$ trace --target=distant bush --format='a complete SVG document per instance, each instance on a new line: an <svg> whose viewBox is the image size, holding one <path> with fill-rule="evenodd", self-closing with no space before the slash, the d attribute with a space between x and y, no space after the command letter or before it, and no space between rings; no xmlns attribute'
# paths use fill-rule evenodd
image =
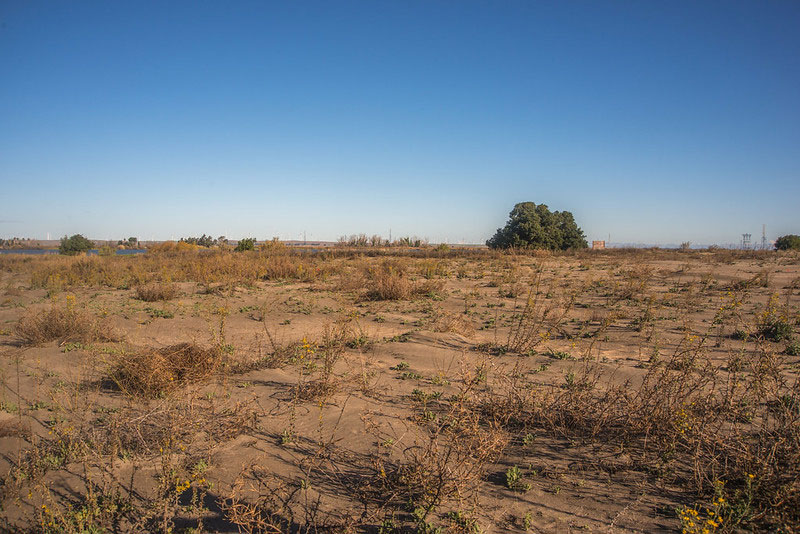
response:
<svg viewBox="0 0 800 534"><path fill-rule="evenodd" d="M199 245L190 243L183 241L176 242L172 241L168 241L157 244L148 247L148 252L159 253L186 252L190 252L198 250L201 248Z"/></svg>
<svg viewBox="0 0 800 534"><path fill-rule="evenodd" d="M255 249L256 238L245 238L238 241L237 245L234 250L238 252L251 250Z"/></svg>
<svg viewBox="0 0 800 534"><path fill-rule="evenodd" d="M94 243L80 234L76 234L68 238L66 235L61 239L59 249L59 254L70 255L75 255L84 253L93 248L94 248Z"/></svg>
<svg viewBox="0 0 800 534"><path fill-rule="evenodd" d="M509 216L509 220L504 228L498 229L494 236L485 243L492 249L506 249L511 248L561 250L588 248L588 244L582 231L577 225L571 213L567 211L561 211L551 212L546 205L542 204L537 205L532 202L523 202L515 205Z"/></svg>
<svg viewBox="0 0 800 534"><path fill-rule="evenodd" d="M368 236L362 233L363 234L355 234L348 236L341 236L338 241L338 246L357 247L384 247L392 245L388 240L383 239L381 236L377 235Z"/></svg>
<svg viewBox="0 0 800 534"><path fill-rule="evenodd" d="M98 250L98 255L101 256L112 256L116 254L116 249L113 247L109 245L102 245Z"/></svg>
<svg viewBox="0 0 800 534"><path fill-rule="evenodd" d="M779 237L776 241L774 246L776 250L800 250L800 236L791 234Z"/></svg>
<svg viewBox="0 0 800 534"><path fill-rule="evenodd" d="M208 248L214 246L218 242L212 237L204 234L200 237L191 237L181 238L179 242L182 242Z"/></svg>
<svg viewBox="0 0 800 534"><path fill-rule="evenodd" d="M427 245L427 242L416 237L410 237L406 236L400 238L394 242L395 245L405 247L412 247L419 248Z"/></svg>

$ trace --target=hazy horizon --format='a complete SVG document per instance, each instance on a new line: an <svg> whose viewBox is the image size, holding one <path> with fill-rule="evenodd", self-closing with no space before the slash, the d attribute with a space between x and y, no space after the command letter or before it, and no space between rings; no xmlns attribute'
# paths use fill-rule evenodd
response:
<svg viewBox="0 0 800 534"><path fill-rule="evenodd" d="M57 238L78 233L97 239L169 239L203 234L295 240L334 241L344 235L420 236L433 242L482 243L504 224L515 203L528 201L571 212L589 240L610 238L613 243L736 244L747 231L758 244L765 223L768 240L800 231L796 205L800 187L800 6L793 2L555 3L415 2L175 3L4 2L0 7L0 111L4 120L0 133L0 237Z"/></svg>

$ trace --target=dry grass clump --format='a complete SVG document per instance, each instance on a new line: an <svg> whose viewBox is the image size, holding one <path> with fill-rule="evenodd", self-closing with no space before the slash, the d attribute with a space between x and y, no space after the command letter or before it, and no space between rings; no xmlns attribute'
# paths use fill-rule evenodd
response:
<svg viewBox="0 0 800 534"><path fill-rule="evenodd" d="M468 316L462 314L450 313L440 308L434 311L432 315L432 328L434 332L450 332L469 337L475 333L475 326Z"/></svg>
<svg viewBox="0 0 800 534"><path fill-rule="evenodd" d="M403 274L392 271L376 270L372 276L371 283L372 287L367 292L366 297L370 300L406 300L412 296L413 285L409 278Z"/></svg>
<svg viewBox="0 0 800 534"><path fill-rule="evenodd" d="M117 339L116 334L104 322L85 311L75 308L75 297L70 295L66 297L66 302L62 305L53 299L50 308L45 311L30 310L21 317L14 328L14 332L21 345L33 345L56 340L62 342L78 342L87 343L95 341L113 341Z"/></svg>
<svg viewBox="0 0 800 534"><path fill-rule="evenodd" d="M152 282L137 287L135 291L136 298L148 302L163 301L173 299L177 295L178 289L174 283Z"/></svg>
<svg viewBox="0 0 800 534"><path fill-rule="evenodd" d="M125 352L119 355L108 376L119 390L129 395L139 397L155 397L184 384L207 379L219 370L223 362L223 351L217 347L204 348L192 343L181 343L158 349L144 348Z"/></svg>
<svg viewBox="0 0 800 534"><path fill-rule="evenodd" d="M366 283L370 286L366 294L367 300L406 300L416 296L434 297L444 288L444 282L440 280L434 280L414 281L409 277L406 264L397 260L386 260L378 266L369 268L366 273Z"/></svg>

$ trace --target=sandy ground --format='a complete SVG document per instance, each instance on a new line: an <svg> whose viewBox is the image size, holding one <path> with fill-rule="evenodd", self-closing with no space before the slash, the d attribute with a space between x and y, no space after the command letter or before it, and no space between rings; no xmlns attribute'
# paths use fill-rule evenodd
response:
<svg viewBox="0 0 800 534"><path fill-rule="evenodd" d="M9 271L0 273L0 403L0 474L4 479L2 516L11 530L79 532L74 514L92 500L90 489L168 510L146 528L238 533L231 509L238 502L254 503L260 496L280 527L383 532L420 529L410 504L380 502L390 491L380 472L411 460L431 446L430 428L452 408L444 400L460 395L474 377L477 389L493 387L515 376L527 381L529 389L558 389L590 362L604 384L637 386L658 354L671 355L690 336L709 337L705 358L718 363L754 342L709 332L732 287L767 273L767 280L753 284L739 312L744 323L752 324L773 295L797 318L798 295L791 288L800 275L797 258L781 256L723 262L698 254L676 259L669 257L587 256L501 260L447 259L444 271L431 277L442 285L434 294L402 300L368 300L369 279L344 284L338 276L306 283L269 281L209 294L196 282L179 282L177 298L162 302L142 302L131 289L73 286L57 292L31 288L28 272ZM444 466L465 485L442 500L424 519L431 529L470 531L473 519L482 532L672 532L681 529L674 508L695 502L680 477L658 476L623 448L535 427L477 435L479 440L501 439L503 449L479 464L474 481L457 466ZM163 348L184 342L224 348L228 368L149 399L126 394L107 379L120 352L138 347ZM103 320L121 341L82 343L54 341L21 346L13 328L23 314L61 304L69 296L76 307ZM568 310L559 327L524 354L496 350L509 343L535 281L541 267L540 302ZM338 333L343 341L328 372L322 356L328 338ZM796 376L799 358L787 355L784 373ZM507 471L518 467L522 484L509 488ZM434 447L444 448L453 435L443 433ZM268 364L271 355L283 349L288 357Z"/></svg>

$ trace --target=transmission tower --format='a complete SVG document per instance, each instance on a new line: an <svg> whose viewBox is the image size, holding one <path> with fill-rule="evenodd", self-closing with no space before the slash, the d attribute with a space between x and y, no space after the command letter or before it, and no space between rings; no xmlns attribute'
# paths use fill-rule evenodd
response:
<svg viewBox="0 0 800 534"><path fill-rule="evenodd" d="M742 249L749 249L751 245L751 234L747 233L743 233L745 234L742 234Z"/></svg>

